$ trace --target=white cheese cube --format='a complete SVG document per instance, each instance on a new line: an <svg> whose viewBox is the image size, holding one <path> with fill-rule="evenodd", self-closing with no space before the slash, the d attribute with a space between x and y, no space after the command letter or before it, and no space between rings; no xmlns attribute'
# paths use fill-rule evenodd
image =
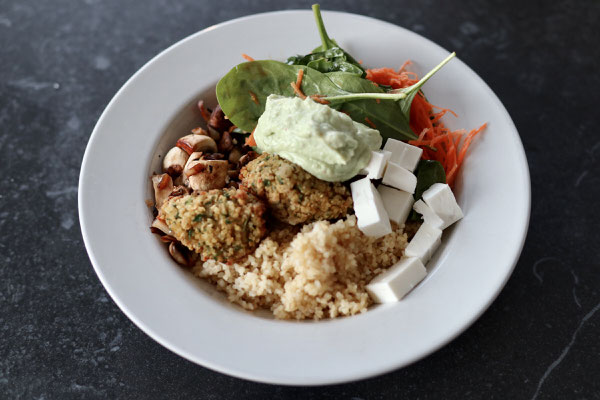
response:
<svg viewBox="0 0 600 400"><path fill-rule="evenodd" d="M413 209L418 213L422 215L424 222L425 223L431 226L439 229L443 229L445 223L443 219L441 218L428 207L422 200L418 200L418 201L414 203Z"/></svg>
<svg viewBox="0 0 600 400"><path fill-rule="evenodd" d="M426 205L445 222L441 228L444 229L464 217L463 214L457 203L454 195L448 184L436 183L423 193L422 198Z"/></svg>
<svg viewBox="0 0 600 400"><path fill-rule="evenodd" d="M366 290L375 302L380 303L394 302L399 300L414 288L427 274L425 267L419 258L404 258L376 277L366 286Z"/></svg>
<svg viewBox="0 0 600 400"><path fill-rule="evenodd" d="M390 161L395 163L410 171L414 171L421 157L423 151L421 148L393 139L388 139L383 149L391 152L392 154Z"/></svg>
<svg viewBox="0 0 600 400"><path fill-rule="evenodd" d="M413 194L415 191L417 180L416 176L408 170L397 164L389 161L386 170L384 174L382 183L386 185L391 186L396 188L407 192Z"/></svg>
<svg viewBox="0 0 600 400"><path fill-rule="evenodd" d="M351 183L351 190L354 206L355 213L357 218L357 226L365 235L373 237L380 237L392 232L390 221L378 191L374 187L369 178L364 178Z"/></svg>
<svg viewBox="0 0 600 400"><path fill-rule="evenodd" d="M368 165L364 168L357 174L361 175L365 175L371 179L381 179L383 175L384 171L391 156L391 152L383 150L377 151L372 151L372 155Z"/></svg>
<svg viewBox="0 0 600 400"><path fill-rule="evenodd" d="M425 265L430 258L441 243L441 239L442 231L439 229L431 226L424 222L417 231L405 250L405 256L410 257L418 257Z"/></svg>
<svg viewBox="0 0 600 400"><path fill-rule="evenodd" d="M395 189L396 188L389 187L382 184L378 186L378 191L380 195L387 213L391 221L393 221L398 224L404 224L410 212L414 202L413 195L407 192Z"/></svg>

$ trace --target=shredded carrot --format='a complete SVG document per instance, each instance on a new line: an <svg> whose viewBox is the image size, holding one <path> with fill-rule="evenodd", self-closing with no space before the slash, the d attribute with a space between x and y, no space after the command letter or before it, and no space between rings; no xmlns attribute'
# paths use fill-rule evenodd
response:
<svg viewBox="0 0 600 400"><path fill-rule="evenodd" d="M457 118L457 113L449 109L433 105L427 101L422 92L419 92L412 102L410 112L410 126L413 132L418 135L418 139L408 141L409 144L423 148L422 158L428 160L436 160L440 162L445 170L447 183L452 186L463 163L468 149L475 136L487 127L487 123L468 132L461 130L450 131L441 120L448 112ZM378 85L386 85L396 89L404 88L412 85L418 81L418 76L413 72L405 70L412 62L407 61L396 71L390 68L366 69L366 78Z"/></svg>
<svg viewBox="0 0 600 400"><path fill-rule="evenodd" d="M324 96L320 95L311 95L310 98L316 102L323 104L330 104L330 102L329 101L322 98Z"/></svg>
<svg viewBox="0 0 600 400"><path fill-rule="evenodd" d="M254 135L254 130L253 130L250 135L246 138L245 144L249 146L254 147L257 145L253 135Z"/></svg>
<svg viewBox="0 0 600 400"><path fill-rule="evenodd" d="M290 84L296 94L299 97L304 100L307 96L302 92L301 87L304 72L303 68L298 71L298 74L296 82L291 82Z"/></svg>
<svg viewBox="0 0 600 400"><path fill-rule="evenodd" d="M259 101L257 97L254 93L250 91L251 92L249 92L252 99L254 103L259 104Z"/></svg>
<svg viewBox="0 0 600 400"><path fill-rule="evenodd" d="M410 60L406 60L399 69L398 72L398 74L401 74L406 68L408 66L412 64L412 61Z"/></svg>
<svg viewBox="0 0 600 400"><path fill-rule="evenodd" d="M301 68L298 72L296 83L296 85L298 88L299 89L301 88L302 78L303 80L304 70L302 69Z"/></svg>
<svg viewBox="0 0 600 400"><path fill-rule="evenodd" d="M202 118L208 123L211 114L204 106L204 101L202 100L200 100L197 105L200 111Z"/></svg>
<svg viewBox="0 0 600 400"><path fill-rule="evenodd" d="M376 103L379 104L380 104L381 100L380 102L380 99L376 98L378 99L375 99Z"/></svg>
<svg viewBox="0 0 600 400"><path fill-rule="evenodd" d="M367 117L365 117L365 122L374 129L376 129L376 125Z"/></svg>
<svg viewBox="0 0 600 400"><path fill-rule="evenodd" d="M249 61L255 61L255 59L244 53L243 52L241 56L246 60Z"/></svg>
<svg viewBox="0 0 600 400"><path fill-rule="evenodd" d="M422 140L429 130L429 128L424 128L421 132L421 134L420 134L418 139L421 140Z"/></svg>
<svg viewBox="0 0 600 400"><path fill-rule="evenodd" d="M295 90L294 91L298 97L299 97L304 100L306 97L302 91L296 86L294 82L290 82L291 87Z"/></svg>
<svg viewBox="0 0 600 400"><path fill-rule="evenodd" d="M458 168L458 165L454 165L450 171L446 174L446 181L448 185L453 186L456 172Z"/></svg>

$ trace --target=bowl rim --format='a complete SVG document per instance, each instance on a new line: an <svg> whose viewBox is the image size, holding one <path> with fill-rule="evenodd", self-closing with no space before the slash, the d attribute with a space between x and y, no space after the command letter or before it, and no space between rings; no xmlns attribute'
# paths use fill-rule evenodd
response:
<svg viewBox="0 0 600 400"><path fill-rule="evenodd" d="M232 369L206 359L201 359L196 355L191 355L179 346L166 340L131 310L111 285L99 264L98 258L94 251L92 242L88 232L86 215L82 211L85 207L83 194L86 189L85 173L95 140L100 134L103 122L111 112L118 98L120 98L134 80L141 75L153 64L169 54L171 50L197 38L207 32L215 29L265 16L275 17L310 12L305 10L282 10L249 15L222 22L208 27L184 38L171 45L149 60L126 81L109 102L96 123L88 142L82 161L78 186L78 202L80 226L85 246L94 269L104 287L121 311L143 331L157 342L185 359L223 373L241 378L259 382L289 385L319 385L339 383L368 378L406 366L433 353L454 339L474 323L489 307L497 297L509 279L517 263L526 239L531 211L531 187L529 170L523 145L515 125L507 111L490 87L466 63L464 66L472 76L480 81L487 93L504 115L514 133L521 152L520 157L521 162L520 169L523 175L525 185L520 188L524 196L525 216L519 227L519 246L514 248L511 255L512 263L500 285L489 295L488 300L457 329L440 341L430 346L428 350L393 364L381 366L362 373L347 376L342 379L334 379L326 378L321 380L305 381L293 379L267 378L263 375ZM407 29L389 22L362 15L337 11L323 11L324 16L336 14L355 18L359 18L409 32L420 37L431 45L440 49L444 49L432 41Z"/></svg>

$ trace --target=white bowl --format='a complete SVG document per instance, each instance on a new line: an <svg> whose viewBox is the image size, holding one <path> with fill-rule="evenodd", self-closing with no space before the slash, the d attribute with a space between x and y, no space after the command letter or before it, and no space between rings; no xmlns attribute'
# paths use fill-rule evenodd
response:
<svg viewBox="0 0 600 400"><path fill-rule="evenodd" d="M489 87L463 62L454 59L424 86L431 103L451 108L459 114L459 119L445 119L449 127L471 129L488 121L488 128L473 144L457 182L457 194L466 218L444 233L442 245L428 265L429 276L401 302L375 307L358 316L315 322L292 322L269 319L268 313L252 314L228 303L223 295L177 266L149 229L151 215L143 201L151 198L148 176L159 167L158 155L198 123L195 102L202 97L214 102L214 84L232 67L242 61L241 52L258 59L283 59L292 54L308 52L320 42L311 11L286 11L250 16L210 27L175 44L147 63L119 90L98 121L86 149L79 182L79 206L81 226L89 256L103 285L125 314L147 334L172 351L196 363L230 375L270 383L308 385L337 383L368 377L402 367L433 352L461 333L489 306L509 278L524 243L530 211L530 186L527 163L521 141L508 113ZM410 58L421 75L446 57L449 52L413 32L372 18L337 12L324 12L324 18L328 31L343 47L369 67L398 66Z"/></svg>

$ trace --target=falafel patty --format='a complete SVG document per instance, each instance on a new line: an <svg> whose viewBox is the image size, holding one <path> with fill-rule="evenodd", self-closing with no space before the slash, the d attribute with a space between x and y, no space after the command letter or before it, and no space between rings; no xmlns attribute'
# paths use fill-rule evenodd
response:
<svg viewBox="0 0 600 400"><path fill-rule="evenodd" d="M345 216L352 205L352 199L349 189L339 182L334 183L321 180L307 172L297 165L276 155L264 153L262 155L249 163L241 170L240 175L242 186L268 203L272 215L281 221L294 225L301 223L339 218Z"/></svg>
<svg viewBox="0 0 600 400"><path fill-rule="evenodd" d="M160 211L161 215L172 232L174 237L187 247L201 255L202 260L212 259L223 262L233 261L247 255L255 249L266 233L264 214L266 210L265 204L255 196L242 189L229 188L231 189L217 189L206 192L173 198L164 203Z"/></svg>

